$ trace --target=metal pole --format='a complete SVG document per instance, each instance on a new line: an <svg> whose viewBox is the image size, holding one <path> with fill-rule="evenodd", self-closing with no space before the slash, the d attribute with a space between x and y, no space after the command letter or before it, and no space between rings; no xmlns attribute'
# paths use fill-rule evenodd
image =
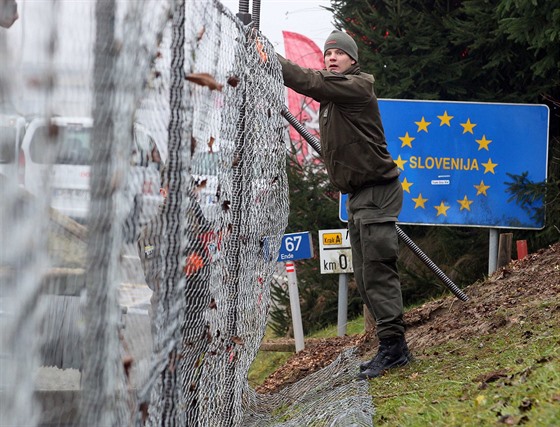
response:
<svg viewBox="0 0 560 427"><path fill-rule="evenodd" d="M297 283L297 276L294 263L291 261L287 261L285 265L288 281L288 285L291 311L296 352L298 352L304 349L304 339L302 323L301 313Z"/></svg>
<svg viewBox="0 0 560 427"><path fill-rule="evenodd" d="M253 0L252 7L252 16L253 28L257 30L260 30L260 0Z"/></svg>
<svg viewBox="0 0 560 427"><path fill-rule="evenodd" d="M468 297L448 278L442 270L438 268L422 250L396 225L396 229L399 236L416 255L434 272L451 291L456 296L463 301L468 301ZM284 117L306 140L319 155L321 155L320 141L307 130L288 110L284 107L281 113Z"/></svg>
<svg viewBox="0 0 560 427"><path fill-rule="evenodd" d="M347 331L347 318L348 296L348 273L340 273L339 276L339 286L338 309L338 317L337 336L345 336Z"/></svg>
<svg viewBox="0 0 560 427"><path fill-rule="evenodd" d="M495 272L497 268L498 246L498 230L493 228L489 229L489 243L488 274L490 275Z"/></svg>

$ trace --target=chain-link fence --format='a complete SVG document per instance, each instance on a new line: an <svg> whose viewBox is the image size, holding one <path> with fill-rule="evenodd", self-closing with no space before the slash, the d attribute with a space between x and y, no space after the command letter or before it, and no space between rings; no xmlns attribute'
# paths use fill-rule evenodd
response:
<svg viewBox="0 0 560 427"><path fill-rule="evenodd" d="M366 384L351 382L350 367L357 362L346 353L325 372L274 398L259 396L248 386L247 375L264 335L270 304L270 285L288 212L284 127L280 113L285 100L282 76L273 48L261 34L244 25L217 1L150 1L20 2L19 19L10 29L0 29L1 157L0 295L1 313L1 426L63 425L106 426L143 425L368 425L372 422Z"/></svg>

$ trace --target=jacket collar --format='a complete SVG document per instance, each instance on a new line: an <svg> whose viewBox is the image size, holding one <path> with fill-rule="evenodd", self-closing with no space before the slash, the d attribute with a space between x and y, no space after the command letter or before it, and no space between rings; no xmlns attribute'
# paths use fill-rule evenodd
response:
<svg viewBox="0 0 560 427"><path fill-rule="evenodd" d="M358 75L361 73L359 64L357 63L353 65L347 70L342 74L346 75Z"/></svg>

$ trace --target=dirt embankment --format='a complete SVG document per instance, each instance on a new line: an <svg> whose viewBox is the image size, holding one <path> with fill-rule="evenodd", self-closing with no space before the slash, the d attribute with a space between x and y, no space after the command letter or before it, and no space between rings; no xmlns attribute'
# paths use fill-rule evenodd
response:
<svg viewBox="0 0 560 427"><path fill-rule="evenodd" d="M556 243L548 248L529 255L522 260L513 261L505 267L497 271L486 280L471 285L463 290L469 297L469 301L463 302L451 295L447 297L430 302L406 312L407 338L412 353L420 353L425 349L448 341L490 334L510 324L520 322L527 318L535 322L560 311L560 243ZM304 350L292 356L287 363L274 372L256 391L263 393L273 393L313 372L326 366L339 355L342 350L349 347L357 346L364 359L374 354L377 347L377 341L373 333L364 335L328 338L308 341Z"/></svg>

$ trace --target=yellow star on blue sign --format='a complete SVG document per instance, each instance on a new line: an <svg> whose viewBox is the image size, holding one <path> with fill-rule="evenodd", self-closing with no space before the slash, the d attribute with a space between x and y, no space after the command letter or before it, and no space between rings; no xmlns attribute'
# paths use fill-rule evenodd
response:
<svg viewBox="0 0 560 427"><path fill-rule="evenodd" d="M483 135L481 139L477 139L476 141L479 145L479 146L478 150L484 149L488 151L489 151L489 144L493 141L491 140L486 139L486 135Z"/></svg>
<svg viewBox="0 0 560 427"><path fill-rule="evenodd" d="M427 133L428 131L428 127L431 123L432 122L427 122L423 116L420 122L415 122L415 123L418 127L417 132L424 131Z"/></svg>
<svg viewBox="0 0 560 427"><path fill-rule="evenodd" d="M412 148L411 142L415 139L414 137L410 137L407 131L404 137L399 137L399 138L402 142L401 148L402 147L407 146Z"/></svg>
<svg viewBox="0 0 560 427"><path fill-rule="evenodd" d="M447 125L449 128L451 125L450 121L455 117L453 116L448 115L447 110L445 110L443 115L439 116L441 115L436 116L440 119L440 126Z"/></svg>
<svg viewBox="0 0 560 427"><path fill-rule="evenodd" d="M474 134L473 130L477 125L470 122L470 118L468 118L466 123L462 123L460 124L463 128L463 134L468 133Z"/></svg>
<svg viewBox="0 0 560 427"><path fill-rule="evenodd" d="M435 216L439 216L442 215L447 216L447 210L451 209L450 208L450 206L446 206L442 200L440 204L441 205L434 206L434 207L437 211L437 215Z"/></svg>
<svg viewBox="0 0 560 427"><path fill-rule="evenodd" d="M494 168L499 165L497 163L493 163L491 159L489 158L487 163L482 163L482 164L485 168L484 174L489 172L493 174L495 174Z"/></svg>
<svg viewBox="0 0 560 427"><path fill-rule="evenodd" d="M421 193L420 192L417 198L413 198L411 199L415 202L415 206L414 209L420 207L424 209L425 209L425 203L429 200L425 198L423 198Z"/></svg>
<svg viewBox="0 0 560 427"><path fill-rule="evenodd" d="M466 194L462 200L457 200L457 201L460 205L460 209L461 211L465 209L469 211L470 211L470 207L473 202L473 201L468 199Z"/></svg>

